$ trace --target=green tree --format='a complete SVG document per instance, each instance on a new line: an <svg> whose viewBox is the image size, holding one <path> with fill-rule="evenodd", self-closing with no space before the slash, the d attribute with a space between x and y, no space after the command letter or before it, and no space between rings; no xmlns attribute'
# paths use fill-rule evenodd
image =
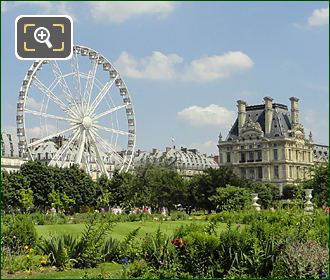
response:
<svg viewBox="0 0 330 280"><path fill-rule="evenodd" d="M261 204L262 208L266 209L270 207L274 206L276 201L279 201L280 197L280 191L278 186L274 184L269 183L265 183L250 181L244 186L247 189L252 193L258 193L258 197L259 197L258 203Z"/></svg>
<svg viewBox="0 0 330 280"><path fill-rule="evenodd" d="M240 187L231 186L227 186L225 187L221 187L216 189L216 194L210 197L210 202L221 211L228 210L241 210L251 203L250 193L247 189Z"/></svg>
<svg viewBox="0 0 330 280"><path fill-rule="evenodd" d="M329 167L327 163L321 163L316 165L311 169L311 171L312 179L302 183L302 188L312 188L313 190L313 197L312 201L318 206L320 207L324 205L325 204L329 205Z"/></svg>
<svg viewBox="0 0 330 280"><path fill-rule="evenodd" d="M140 206L145 205L151 206L154 209L160 210L161 207L166 207L170 213L177 204L183 204L186 200L186 195L187 191L185 182L181 175L174 169L168 166L152 165L147 165L137 169L134 183L135 193L135 200Z"/></svg>
<svg viewBox="0 0 330 280"><path fill-rule="evenodd" d="M4 171L3 173L2 171L2 177L1 179L2 187L0 188L1 192L1 205L3 210L7 212L11 212L15 209L21 207L21 205L19 201L20 197L19 192L20 189L28 189L30 185L30 183L27 178L18 172L14 172L10 173Z"/></svg>
<svg viewBox="0 0 330 280"><path fill-rule="evenodd" d="M30 189L24 190L26 189L20 189L19 192L20 197L19 199L19 203L20 203L24 213L29 212L30 208L31 208L34 206L33 201L33 191Z"/></svg>

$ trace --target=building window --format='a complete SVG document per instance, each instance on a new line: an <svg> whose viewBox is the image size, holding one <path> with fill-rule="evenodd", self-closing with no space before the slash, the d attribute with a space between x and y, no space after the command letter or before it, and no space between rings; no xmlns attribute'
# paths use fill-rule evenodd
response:
<svg viewBox="0 0 330 280"><path fill-rule="evenodd" d="M293 167L291 166L289 166L289 174L290 178L293 178Z"/></svg>
<svg viewBox="0 0 330 280"><path fill-rule="evenodd" d="M227 163L231 162L231 157L230 152L227 152L226 156L227 158Z"/></svg>
<svg viewBox="0 0 330 280"><path fill-rule="evenodd" d="M241 160L240 158L240 162L246 162L246 159L245 154L246 153L242 152L240 154Z"/></svg>
<svg viewBox="0 0 330 280"><path fill-rule="evenodd" d="M299 161L299 152L300 151L296 150L296 161Z"/></svg>
<svg viewBox="0 0 330 280"><path fill-rule="evenodd" d="M38 153L38 160L41 160L41 153Z"/></svg>
<svg viewBox="0 0 330 280"><path fill-rule="evenodd" d="M275 149L273 151L274 156L274 160L278 160L278 151L279 150Z"/></svg>
<svg viewBox="0 0 330 280"><path fill-rule="evenodd" d="M263 171L261 166L257 167L257 169L258 179L262 179L263 177Z"/></svg>
<svg viewBox="0 0 330 280"><path fill-rule="evenodd" d="M274 178L277 179L279 178L279 166L274 166Z"/></svg>
<svg viewBox="0 0 330 280"><path fill-rule="evenodd" d="M249 145L249 149L252 149L254 147L251 145Z"/></svg>
<svg viewBox="0 0 330 280"><path fill-rule="evenodd" d="M258 151L257 152L257 161L262 161L262 151L260 150Z"/></svg>
<svg viewBox="0 0 330 280"><path fill-rule="evenodd" d="M297 179L300 179L300 167L298 166L296 167Z"/></svg>
<svg viewBox="0 0 330 280"><path fill-rule="evenodd" d="M240 146L240 149L243 150L244 150L244 146Z"/></svg>
<svg viewBox="0 0 330 280"><path fill-rule="evenodd" d="M251 179L255 179L255 175L254 168L248 168L248 178Z"/></svg>
<svg viewBox="0 0 330 280"><path fill-rule="evenodd" d="M306 153L307 152L303 151L302 155L302 159L305 163L305 159Z"/></svg>
<svg viewBox="0 0 330 280"><path fill-rule="evenodd" d="M248 162L253 162L254 160L254 155L253 151L249 151L248 156Z"/></svg>
<svg viewBox="0 0 330 280"><path fill-rule="evenodd" d="M291 162L292 158L292 150L290 149L288 149L289 159Z"/></svg>

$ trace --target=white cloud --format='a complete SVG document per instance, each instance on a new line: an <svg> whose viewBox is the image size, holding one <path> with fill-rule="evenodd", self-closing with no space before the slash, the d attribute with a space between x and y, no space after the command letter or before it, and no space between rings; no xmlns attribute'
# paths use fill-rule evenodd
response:
<svg viewBox="0 0 330 280"><path fill-rule="evenodd" d="M41 125L29 128L26 128L26 135L29 139L34 138L41 138L46 136L57 132L57 128L55 125L49 124L47 126L45 125Z"/></svg>
<svg viewBox="0 0 330 280"><path fill-rule="evenodd" d="M206 107L192 106L184 109L177 114L178 118L186 122L190 125L195 126L204 126L208 125L215 126L222 128L229 128L232 124L235 118L235 112L231 111L224 107L219 106L214 104L212 104Z"/></svg>
<svg viewBox="0 0 330 280"><path fill-rule="evenodd" d="M28 96L30 97L27 97L26 104L26 108L31 110L35 110L39 111L41 109L42 103L37 101L32 97Z"/></svg>
<svg viewBox="0 0 330 280"><path fill-rule="evenodd" d="M160 19L165 18L173 11L175 7L175 3L167 1L159 2L140 1L138 2L90 2L90 9L92 16L95 20L102 21L106 21L116 23L121 23L133 17L144 15L156 15Z"/></svg>
<svg viewBox="0 0 330 280"><path fill-rule="evenodd" d="M313 27L317 26L321 26L328 25L329 23L329 7L325 8L323 8L314 10L312 14L308 19L308 25Z"/></svg>
<svg viewBox="0 0 330 280"><path fill-rule="evenodd" d="M141 59L137 59L130 55L126 52L122 52L121 54L115 63L119 68L122 75L134 78L142 78L151 79L166 80L175 78L175 65L180 64L183 60L179 55L173 54L166 55L158 51L154 51L151 56Z"/></svg>
<svg viewBox="0 0 330 280"><path fill-rule="evenodd" d="M250 69L254 64L250 57L243 53L239 51L234 52L230 51L222 55L208 56L201 58L202 59L193 60L190 64L186 69L186 73L184 74L183 78L187 80L205 82L214 80L219 79L228 78L232 73L240 71Z"/></svg>
<svg viewBox="0 0 330 280"><path fill-rule="evenodd" d="M115 63L122 74L127 77L149 79L166 80L175 79L200 83L209 82L214 80L227 78L239 71L250 69L254 64L250 57L241 52L228 52L222 55L208 56L194 60L184 66L183 63L183 58L176 54L164 54L158 51L154 51L150 56L138 59L126 52L122 52Z"/></svg>

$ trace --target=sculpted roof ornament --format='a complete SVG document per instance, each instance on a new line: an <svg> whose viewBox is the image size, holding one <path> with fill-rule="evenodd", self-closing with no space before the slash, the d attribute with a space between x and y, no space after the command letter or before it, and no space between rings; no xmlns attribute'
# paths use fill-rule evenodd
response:
<svg viewBox="0 0 330 280"><path fill-rule="evenodd" d="M248 117L242 129L242 133L246 132L247 131L254 130L258 132L262 132L262 129L259 123L257 122L253 122L250 117Z"/></svg>

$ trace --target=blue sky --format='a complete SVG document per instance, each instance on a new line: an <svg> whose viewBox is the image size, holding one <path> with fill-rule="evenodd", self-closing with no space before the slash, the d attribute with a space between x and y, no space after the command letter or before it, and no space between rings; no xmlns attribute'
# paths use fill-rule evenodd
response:
<svg viewBox="0 0 330 280"><path fill-rule="evenodd" d="M194 147L205 153L217 153L216 143L220 130L225 137L236 116L236 100L243 99L249 104L262 104L264 96L272 96L275 102L289 105L289 97L296 96L300 99L300 121L305 127L307 135L311 129L316 143L328 144L329 94L329 11L327 2L143 2L136 3L77 2L29 2L2 2L1 56L2 60L2 130L12 131L15 127L16 103L21 82L31 62L17 60L14 53L14 23L16 16L24 14L70 14L74 19L74 43L88 46L102 53L117 66L128 87L133 100L137 122L137 148L145 149L160 148L171 145L171 138L174 137L176 146Z"/></svg>

